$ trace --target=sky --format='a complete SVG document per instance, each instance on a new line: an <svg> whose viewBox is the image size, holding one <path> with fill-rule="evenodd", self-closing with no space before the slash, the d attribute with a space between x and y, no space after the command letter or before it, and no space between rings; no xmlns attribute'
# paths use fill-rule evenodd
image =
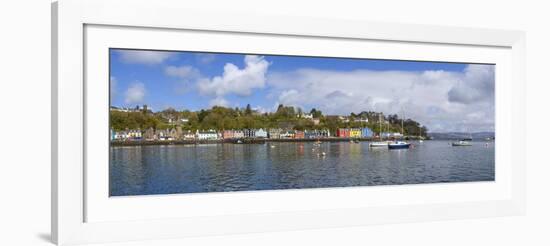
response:
<svg viewBox="0 0 550 246"><path fill-rule="evenodd" d="M306 111L316 108L329 115L348 115L352 112L371 111L395 114L418 121L432 132L448 132L452 131L469 132L494 131L494 110L495 84L494 65L414 61L288 56L278 55L256 55L170 51L110 49L110 76L111 106L130 107L146 104L156 112L168 108L195 110L206 109L213 106L244 107L249 103L253 109L263 112L274 112L279 104L299 107Z"/></svg>

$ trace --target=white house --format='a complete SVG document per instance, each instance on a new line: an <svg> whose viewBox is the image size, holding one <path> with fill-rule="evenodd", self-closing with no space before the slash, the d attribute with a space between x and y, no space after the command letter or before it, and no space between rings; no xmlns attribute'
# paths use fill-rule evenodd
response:
<svg viewBox="0 0 550 246"><path fill-rule="evenodd" d="M369 123L368 118L360 118L358 119L354 119L355 122L368 123L368 121Z"/></svg>
<svg viewBox="0 0 550 246"><path fill-rule="evenodd" d="M257 129L255 132L255 137L258 138L267 138L268 134L267 131L266 131L263 129Z"/></svg>
<svg viewBox="0 0 550 246"><path fill-rule="evenodd" d="M186 140L195 140L196 136L192 131L186 131L183 135L183 139Z"/></svg>
<svg viewBox="0 0 550 246"><path fill-rule="evenodd" d="M241 130L235 130L233 134L233 138L239 139L237 138L244 138L244 132Z"/></svg>
<svg viewBox="0 0 550 246"><path fill-rule="evenodd" d="M119 140L124 140L129 138L128 133L125 131L116 131L114 135L114 139Z"/></svg>
<svg viewBox="0 0 550 246"><path fill-rule="evenodd" d="M206 131L198 131L197 129L196 138L199 140L216 140L218 139L218 135L216 131L212 130Z"/></svg>

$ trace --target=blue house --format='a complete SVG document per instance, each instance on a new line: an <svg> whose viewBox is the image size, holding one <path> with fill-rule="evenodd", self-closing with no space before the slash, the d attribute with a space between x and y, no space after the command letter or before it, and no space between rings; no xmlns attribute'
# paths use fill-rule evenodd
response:
<svg viewBox="0 0 550 246"><path fill-rule="evenodd" d="M362 128L361 131L361 137L366 138L368 138L373 137L374 133L373 132L370 128Z"/></svg>

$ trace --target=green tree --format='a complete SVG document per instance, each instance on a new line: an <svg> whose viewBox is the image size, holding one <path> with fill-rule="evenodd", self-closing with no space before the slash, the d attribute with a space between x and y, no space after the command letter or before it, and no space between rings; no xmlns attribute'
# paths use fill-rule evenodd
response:
<svg viewBox="0 0 550 246"><path fill-rule="evenodd" d="M246 116L247 115L251 115L252 114L252 110L250 104L247 104L245 111Z"/></svg>

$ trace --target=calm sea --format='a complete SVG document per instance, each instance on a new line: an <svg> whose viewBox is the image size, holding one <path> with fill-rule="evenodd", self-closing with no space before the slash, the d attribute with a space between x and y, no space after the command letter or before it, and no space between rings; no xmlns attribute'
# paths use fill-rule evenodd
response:
<svg viewBox="0 0 550 246"><path fill-rule="evenodd" d="M422 143L414 142L414 148L402 150L389 150L385 148L368 148L368 142L355 143L345 142L323 143L317 146L310 142L301 143L232 144L176 145L117 147L110 147L110 196L211 192L263 190L384 185L479 181L493 181L495 176L495 159L494 142L473 141L473 146L465 147L451 147L449 141L426 141Z"/></svg>

